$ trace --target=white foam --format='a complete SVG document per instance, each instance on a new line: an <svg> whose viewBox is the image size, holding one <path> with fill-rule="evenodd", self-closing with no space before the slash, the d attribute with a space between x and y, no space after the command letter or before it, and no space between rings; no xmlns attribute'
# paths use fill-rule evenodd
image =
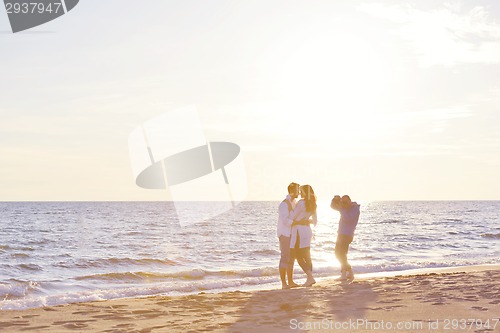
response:
<svg viewBox="0 0 500 333"><path fill-rule="evenodd" d="M101 289L98 290L59 294L47 296L33 296L22 299L12 300L5 300L0 302L0 309L7 310L14 310L48 306L52 306L71 303L95 301L122 298L148 296L168 294L186 294L203 291L216 291L229 288L235 288L243 286L262 285L277 282L278 277L263 277L261 278L249 278L203 281L196 281L168 283L163 283L154 285L123 288L105 290Z"/></svg>
<svg viewBox="0 0 500 333"><path fill-rule="evenodd" d="M276 268L268 267L240 272L247 276L216 277L178 281L180 280L122 288L106 289L99 289L87 291L64 293L43 296L27 295L27 290L37 288L37 284L32 282L7 285L0 283L0 293L14 295L20 297L27 296L20 299L6 299L0 302L0 309L7 310L15 310L72 303L106 300L121 298L140 297L159 295L175 295L190 294L200 292L217 292L231 290L259 289L263 289L267 285L280 283L278 274L267 275ZM375 265L364 267L352 266L357 274L387 273L428 268L450 267L438 264L420 263L422 264L390 265ZM332 277L338 274L338 268L329 266L315 267L314 272L315 277L322 278ZM299 268L294 272L297 279L306 278ZM202 270L193 270L194 274L207 274Z"/></svg>
<svg viewBox="0 0 500 333"><path fill-rule="evenodd" d="M38 288L38 283L33 281L26 282L15 282L8 284L0 283L0 299L8 299L14 297L22 297L26 296L29 292Z"/></svg>

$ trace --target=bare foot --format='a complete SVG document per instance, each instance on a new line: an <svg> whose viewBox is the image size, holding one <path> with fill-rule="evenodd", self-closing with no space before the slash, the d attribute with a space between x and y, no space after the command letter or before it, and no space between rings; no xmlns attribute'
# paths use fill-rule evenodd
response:
<svg viewBox="0 0 500 333"><path fill-rule="evenodd" d="M315 279L313 277L311 280L307 280L303 285L305 287L309 287L316 283Z"/></svg>
<svg viewBox="0 0 500 333"><path fill-rule="evenodd" d="M292 282L290 283L289 284L289 288L295 288L301 286L295 283L296 282Z"/></svg>

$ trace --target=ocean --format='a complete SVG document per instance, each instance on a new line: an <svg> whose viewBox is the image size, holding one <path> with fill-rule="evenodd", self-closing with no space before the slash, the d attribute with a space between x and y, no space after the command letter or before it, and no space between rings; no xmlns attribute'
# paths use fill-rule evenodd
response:
<svg viewBox="0 0 500 333"><path fill-rule="evenodd" d="M213 219L181 227L177 221L174 206L171 202L2 202L0 208L0 309L22 309L87 301L156 295L179 295L193 293L280 287L278 273L279 249L276 232L278 202L243 202L230 211ZM427 202L405 201L401 202L361 202L361 214L355 238L350 248L349 257L355 273L384 272L411 269L499 263L500 253L500 201L443 201ZM329 202L318 202L318 224L315 230L311 251L315 277L332 277L339 274L339 265L334 256L334 250L339 214L329 208ZM297 264L295 270L298 282L305 277ZM203 213L194 209L193 216Z"/></svg>

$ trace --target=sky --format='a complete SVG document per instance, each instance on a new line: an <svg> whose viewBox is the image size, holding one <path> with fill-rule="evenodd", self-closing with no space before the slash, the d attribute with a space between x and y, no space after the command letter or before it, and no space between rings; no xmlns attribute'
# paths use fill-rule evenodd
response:
<svg viewBox="0 0 500 333"><path fill-rule="evenodd" d="M282 200L291 181L312 185L320 201L347 193L355 200L500 200L500 2L492 0L462 1L297 1L293 0L211 1L182 1L150 0L143 3L119 0L82 0L70 13L41 26L13 35L5 11L0 9L0 201L27 201L174 200L168 191L144 189L136 186L129 151L129 134L136 128L154 117L188 106L196 106L205 139L239 144L248 186L246 200Z"/></svg>

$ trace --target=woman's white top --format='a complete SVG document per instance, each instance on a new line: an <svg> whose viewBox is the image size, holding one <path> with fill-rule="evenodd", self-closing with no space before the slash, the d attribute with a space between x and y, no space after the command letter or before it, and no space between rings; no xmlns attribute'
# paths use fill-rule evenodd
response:
<svg viewBox="0 0 500 333"><path fill-rule="evenodd" d="M300 239L299 249L300 248L310 247L311 243L312 235L312 231L310 225L297 225L292 227L291 232L290 248L294 248L297 240L297 234ZM294 209L290 214L289 219L296 221L307 220L311 219L312 225L313 223L315 227L317 223L317 217L316 213L306 212L305 202L302 198L297 204Z"/></svg>

